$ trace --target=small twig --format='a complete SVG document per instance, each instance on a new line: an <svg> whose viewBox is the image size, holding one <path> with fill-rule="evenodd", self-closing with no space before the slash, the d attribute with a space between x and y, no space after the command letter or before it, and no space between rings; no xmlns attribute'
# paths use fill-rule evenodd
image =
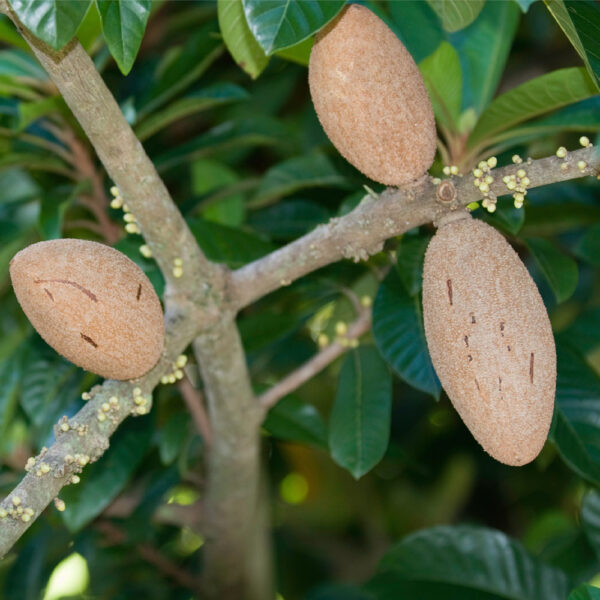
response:
<svg viewBox="0 0 600 600"><path fill-rule="evenodd" d="M179 382L178 387L181 394L194 422L197 431L203 439L205 444L209 449L212 444L213 436L211 426L205 409L204 398L202 392L193 387L189 379L185 378Z"/></svg>
<svg viewBox="0 0 600 600"><path fill-rule="evenodd" d="M369 330L371 325L371 311L363 308L360 315L348 328L344 340L337 340L320 351L314 356L259 397L259 401L262 407L267 410L276 404L279 400L295 390L325 368L349 349L348 341L358 338Z"/></svg>
<svg viewBox="0 0 600 600"><path fill-rule="evenodd" d="M147 543L141 543L134 546L143 559L157 568L163 573L181 586L199 593L200 587L200 581L190 573L181 568L173 561L160 552L157 548ZM110 521L105 520L98 522L96 526L105 536L111 545L119 545L124 543L127 537L124 532Z"/></svg>

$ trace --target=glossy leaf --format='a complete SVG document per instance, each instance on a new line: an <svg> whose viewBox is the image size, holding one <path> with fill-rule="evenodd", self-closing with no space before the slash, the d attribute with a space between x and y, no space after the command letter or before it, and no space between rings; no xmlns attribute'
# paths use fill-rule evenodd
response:
<svg viewBox="0 0 600 600"><path fill-rule="evenodd" d="M248 25L241 0L218 0L218 12L219 26L226 46L231 55L239 66L254 79L258 77L268 63L268 58L264 51L254 37Z"/></svg>
<svg viewBox="0 0 600 600"><path fill-rule="evenodd" d="M314 44L314 37L309 37L300 43L285 49L276 52L276 55L280 57L303 66L308 66L311 51Z"/></svg>
<svg viewBox="0 0 600 600"><path fill-rule="evenodd" d="M92 0L11 0L10 2L15 12L23 24L36 36L56 50L61 48L74 37L90 5Z"/></svg>
<svg viewBox="0 0 600 600"><path fill-rule="evenodd" d="M30 53L30 49L27 43L23 37L19 35L14 26L6 15L0 15L0 40L10 46L16 47Z"/></svg>
<svg viewBox="0 0 600 600"><path fill-rule="evenodd" d="M569 595L567 600L600 600L600 590L598 587L587 584L583 584L572 591Z"/></svg>
<svg viewBox="0 0 600 600"><path fill-rule="evenodd" d="M124 75L128 74L132 67L138 52L145 30L147 21L150 15L151 5L150 0L96 0L102 23L103 33L107 45L119 68Z"/></svg>
<svg viewBox="0 0 600 600"><path fill-rule="evenodd" d="M494 100L481 116L468 141L470 148L483 141L490 143L494 136L524 121L577 101L587 98L597 93L596 87L583 67L572 67L554 71L536 78L520 85L505 93Z"/></svg>
<svg viewBox="0 0 600 600"><path fill-rule="evenodd" d="M41 208L39 216L38 226L44 240L58 239L62 237L62 229L65 212L73 199L68 197L45 196L41 202Z"/></svg>
<svg viewBox="0 0 600 600"><path fill-rule="evenodd" d="M44 81L48 79L47 73L32 56L20 50L14 49L5 49L0 52L0 75L12 75L20 77L27 77L37 79Z"/></svg>
<svg viewBox="0 0 600 600"><path fill-rule="evenodd" d="M0 439L3 438L7 428L11 423L17 405L19 384L22 373L21 351L18 351L0 361Z"/></svg>
<svg viewBox="0 0 600 600"><path fill-rule="evenodd" d="M201 248L210 260L225 263L232 268L236 268L257 259L274 250L274 246L270 243L257 236L242 230L198 219L192 219L188 223Z"/></svg>
<svg viewBox="0 0 600 600"><path fill-rule="evenodd" d="M600 493L596 490L590 489L583 498L581 509L581 524L586 537L598 557L600 558Z"/></svg>
<svg viewBox="0 0 600 600"><path fill-rule="evenodd" d="M373 332L377 346L382 355L400 377L412 386L425 392L437 399L440 393L441 386L433 368L429 354L425 337L420 296L409 296L396 270L392 270L380 286L373 306Z"/></svg>
<svg viewBox="0 0 600 600"><path fill-rule="evenodd" d="M600 378L578 353L557 338L557 352L558 366L556 400L554 416L550 432L550 436L562 457L569 467L581 476L597 485L600 485L600 431L598 427L600 420Z"/></svg>
<svg viewBox="0 0 600 600"><path fill-rule="evenodd" d="M174 102L161 111L151 115L140 123L135 129L137 137L143 141L176 121L180 119L211 108L246 99L248 95L244 89L234 83L217 83L215 84L188 94L184 97Z"/></svg>
<svg viewBox="0 0 600 600"><path fill-rule="evenodd" d="M334 461L358 479L368 472L381 460L388 446L390 430L392 383L388 368L375 348L370 346L362 346L346 355L340 371L336 396L329 422L329 448Z"/></svg>
<svg viewBox="0 0 600 600"><path fill-rule="evenodd" d="M285 440L299 442L321 448L327 448L327 432L325 424L320 414L314 406L305 402L294 396L287 396L270 409L262 426L273 436Z"/></svg>
<svg viewBox="0 0 600 600"><path fill-rule="evenodd" d="M246 20L252 34L266 54L270 55L279 50L293 46L301 42L320 29L336 15L344 4L346 0L296 0L292 3L288 0L242 0Z"/></svg>
<svg viewBox="0 0 600 600"><path fill-rule="evenodd" d="M318 187L338 187L345 188L349 187L348 180L338 172L329 159L324 154L310 154L289 159L276 165L267 171L257 191L249 204L255 208L265 206L274 202L280 198L303 189Z"/></svg>
<svg viewBox="0 0 600 600"><path fill-rule="evenodd" d="M52 96L42 100L31 102L22 102L18 104L19 118L17 126L19 130L24 130L31 124L37 120L50 114L58 113L67 114L68 110L64 101L61 96Z"/></svg>
<svg viewBox="0 0 600 600"><path fill-rule="evenodd" d="M431 237L423 235L404 235L396 252L397 258L397 272L409 295L414 296L420 292L422 287L422 279L424 256Z"/></svg>
<svg viewBox="0 0 600 600"><path fill-rule="evenodd" d="M541 238L527 238L527 245L538 265L542 273L550 285L558 302L562 302L569 298L574 292L577 286L579 274L577 264L574 260L555 247L551 242Z"/></svg>
<svg viewBox="0 0 600 600"><path fill-rule="evenodd" d="M579 314L577 318L572 322L566 330L561 331L559 339L564 340L580 354L583 355L593 352L600 346L600 308L596 307L591 307Z"/></svg>
<svg viewBox="0 0 600 600"><path fill-rule="evenodd" d="M450 36L450 41L457 51L460 57L463 79L462 110L474 109L476 115L480 115L487 106L496 92L500 79L504 72L506 63L519 20L520 15L518 7L511 1L492 1L486 3L476 20L466 28Z"/></svg>
<svg viewBox="0 0 600 600"><path fill-rule="evenodd" d="M442 42L436 51L419 64L419 68L424 78L432 103L437 121L452 131L457 131L461 105L462 83L462 75L459 57L455 49L447 42Z"/></svg>
<svg viewBox="0 0 600 600"><path fill-rule="evenodd" d="M514 0L518 5L523 13L526 13L531 5L532 4L537 0Z"/></svg>
<svg viewBox="0 0 600 600"><path fill-rule="evenodd" d="M600 9L597 3L592 0L544 0L547 7L584 62L590 75L595 80L596 84L600 89Z"/></svg>
<svg viewBox="0 0 600 600"><path fill-rule="evenodd" d="M435 582L464 587L473 591L493 594L506 600L564 600L570 588L570 582L563 572L545 564L530 554L518 543L499 531L481 527L463 526L441 526L423 530L408 536L386 553L379 564L379 572L390 572L408 581Z"/></svg>
<svg viewBox="0 0 600 600"><path fill-rule="evenodd" d="M111 438L109 448L98 461L86 467L81 475L80 483L66 487L61 492L61 498L66 502L66 509L61 515L66 526L72 532L79 531L103 511L125 487L143 458L152 437L151 416L129 419Z"/></svg>
<svg viewBox="0 0 600 600"><path fill-rule="evenodd" d="M485 4L485 0L427 0L430 5L440 18L444 29L449 32L454 32L464 28L475 20Z"/></svg>
<svg viewBox="0 0 600 600"><path fill-rule="evenodd" d="M483 215L486 220L499 228L512 235L516 235L521 229L525 222L525 211L523 208L519 209L515 208L513 203L506 202L500 202L497 206L497 210L492 214Z"/></svg>

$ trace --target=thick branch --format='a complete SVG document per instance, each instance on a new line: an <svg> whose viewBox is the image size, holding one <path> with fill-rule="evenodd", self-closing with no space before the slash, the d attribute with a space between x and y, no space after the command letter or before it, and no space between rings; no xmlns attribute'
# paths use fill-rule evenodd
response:
<svg viewBox="0 0 600 600"><path fill-rule="evenodd" d="M336 340L288 375L271 388L258 397L262 407L267 410L276 404L279 400L295 390L325 368L349 349L348 343L342 343L342 340ZM371 310L364 310L357 320L350 325L344 338L345 342L358 338L369 330L371 325Z"/></svg>
<svg viewBox="0 0 600 600"><path fill-rule="evenodd" d="M197 280L215 282L220 279L220 270L207 260L199 248L164 184L91 60L80 44L75 39L58 53L33 36L19 21L6 0L0 0L0 11L8 15L31 47L38 60L47 72L85 132L109 175L117 186L138 222L141 230L157 261L169 286L177 288L178 281L173 274L174 259L182 259L184 274ZM198 285L197 290L208 297L214 290L212 285Z"/></svg>
<svg viewBox="0 0 600 600"><path fill-rule="evenodd" d="M62 487L70 483L73 475L79 473L86 464L98 460L109 446L109 438L125 418L139 410L139 405L134 401L133 390L137 387L148 400L145 409L150 411L152 391L164 374L173 370L173 362L180 352L189 344L194 333L188 325L189 317L168 328L165 353L155 368L142 378L128 382L108 380L92 389L92 397L79 412L68 421L68 431L61 430L62 420L55 428L56 442L36 460L30 471L13 491L0 504L0 509L7 511L30 508L34 513L24 520L22 514L10 515L0 519L0 559L4 556L54 498L58 495ZM99 420L98 414L105 414L104 420ZM106 411L102 409L105 404L110 408Z"/></svg>
<svg viewBox="0 0 600 600"><path fill-rule="evenodd" d="M204 383L213 435L213 441L208 458L208 480L204 503L205 512L204 531L206 542L204 555L205 599L248 600L250 596L246 583L249 569L248 559L252 541L252 525L257 515L259 471L259 431L263 413L253 394L239 333L231 315L213 328L197 337L193 345Z"/></svg>
<svg viewBox="0 0 600 600"><path fill-rule="evenodd" d="M389 188L376 199L367 195L356 209L344 217L332 219L306 235L278 250L239 269L232 274L229 289L232 302L239 308L246 306L265 295L319 268L344 258L351 258L358 261L378 252L386 239L403 233L417 226L437 220L444 212L482 199L481 191L473 185L474 177L470 174L462 177L453 177L451 181L455 187L457 200L446 205L438 199L438 188L430 177L425 177L414 185L399 189ZM490 171L494 180L489 189L497 196L511 193L502 180L504 176L516 174L519 169L524 169L530 181L529 188L596 174L600 166L600 156L594 146L569 153L566 161L554 156L517 165L511 165ZM582 174L576 163L583 160L588 166ZM560 169L563 163L568 165L567 170Z"/></svg>

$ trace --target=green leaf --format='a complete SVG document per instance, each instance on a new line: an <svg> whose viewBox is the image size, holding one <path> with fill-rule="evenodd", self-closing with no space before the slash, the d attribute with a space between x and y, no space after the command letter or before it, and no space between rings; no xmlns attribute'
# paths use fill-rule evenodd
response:
<svg viewBox="0 0 600 600"><path fill-rule="evenodd" d="M481 527L461 525L433 527L408 536L386 553L379 564L378 572L391 572L400 579L422 582L436 582L494 595L507 600L564 600L570 587L568 578L563 572L547 565L528 553L520 544L499 531Z"/></svg>
<svg viewBox="0 0 600 600"><path fill-rule="evenodd" d="M298 237L308 232L318 225L327 221L330 216L329 211L319 203L306 200L295 200L282 201L263 209L252 212L249 217L248 224L258 231L265 234L274 239L290 239Z"/></svg>
<svg viewBox="0 0 600 600"><path fill-rule="evenodd" d="M600 224L589 228L583 237L578 243L575 250L576 254L584 260L593 266L600 267Z"/></svg>
<svg viewBox="0 0 600 600"><path fill-rule="evenodd" d="M580 354L583 356L595 351L600 345L600 308L591 307L579 314L577 318L570 324L568 328L560 333L560 338L565 341Z"/></svg>
<svg viewBox="0 0 600 600"><path fill-rule="evenodd" d="M212 20L195 29L193 35L188 36L184 45L170 50L156 69L155 77L157 82L141 105L137 112L138 122L189 87L202 76L205 72L224 51L224 47L217 37L218 23Z"/></svg>
<svg viewBox="0 0 600 600"><path fill-rule="evenodd" d="M74 37L90 5L92 0L10 0L12 7L23 24L36 36L56 50L60 49Z"/></svg>
<svg viewBox="0 0 600 600"><path fill-rule="evenodd" d="M274 437L286 440L303 443L320 448L327 448L327 432L325 424L320 414L315 407L294 396L287 396L281 400L270 409L262 426Z"/></svg>
<svg viewBox="0 0 600 600"><path fill-rule="evenodd" d="M19 35L14 26L10 21L8 17L4 15L0 15L0 41L30 53L30 49L27 43L23 37Z"/></svg>
<svg viewBox="0 0 600 600"><path fill-rule="evenodd" d="M22 377L21 398L21 406L36 427L49 426L75 397L83 372L49 348L33 339L26 350L23 364L27 365Z"/></svg>
<svg viewBox="0 0 600 600"><path fill-rule="evenodd" d="M0 204L11 203L16 203L31 199L37 195L40 190L37 184L28 172L22 169L8 169L0 172L0 190L2 190L0 197Z"/></svg>
<svg viewBox="0 0 600 600"><path fill-rule="evenodd" d="M449 32L455 32L466 27L476 19L485 4L485 0L427 0L429 4L437 14L441 20L444 29Z"/></svg>
<svg viewBox="0 0 600 600"><path fill-rule="evenodd" d="M150 15L151 4L150 0L96 0L102 23L104 37L111 54L115 59L120 70L124 75L128 74L132 67L139 49L145 30L147 21Z"/></svg>
<svg viewBox="0 0 600 600"><path fill-rule="evenodd" d="M276 55L280 57L303 66L308 66L311 51L314 44L314 37L310 37L293 46L276 52Z"/></svg>
<svg viewBox="0 0 600 600"><path fill-rule="evenodd" d="M269 146L284 142L286 130L278 120L265 116L231 121L227 121L218 125L190 141L158 156L155 161L161 171L171 168L188 160L217 153L221 151L253 146Z"/></svg>
<svg viewBox="0 0 600 600"><path fill-rule="evenodd" d="M109 449L98 461L86 467L81 475L81 480L79 484L66 487L61 492L61 498L66 502L66 509L61 515L66 526L73 533L80 530L103 511L125 487L142 460L151 440L152 432L151 417L139 417L124 423L111 438Z"/></svg>
<svg viewBox="0 0 600 600"><path fill-rule="evenodd" d="M70 177L72 173L68 166L64 162L58 158L49 154L29 152L12 152L0 156L0 171L15 167L22 167L30 170L37 170L56 173Z"/></svg>
<svg viewBox="0 0 600 600"><path fill-rule="evenodd" d="M565 343L558 337L557 342L557 382L555 411L550 433L550 438L569 467L584 478L598 485L600 484L600 431L598 427L600 420L600 379L596 373L575 350Z"/></svg>
<svg viewBox="0 0 600 600"><path fill-rule="evenodd" d="M459 53L462 69L463 78L462 107L463 111L473 108L478 116L487 107L497 89L501 77L504 72L507 59L517 28L520 16L519 10L514 3L506 1L491 1L486 3L478 18L468 27L451 35L450 41Z"/></svg>
<svg viewBox="0 0 600 600"><path fill-rule="evenodd" d="M161 111L151 115L135 127L136 136L143 141L177 120L212 108L248 98L248 94L243 88L232 83L223 82L215 84L188 94L184 97L174 102Z"/></svg>
<svg viewBox="0 0 600 600"><path fill-rule="evenodd" d="M238 65L255 80L265 68L269 60L265 53L252 34L245 17L244 10L241 0L218 0L218 15L219 25L226 47Z"/></svg>
<svg viewBox="0 0 600 600"><path fill-rule="evenodd" d="M142 241L138 238L136 239L130 236L122 238L118 243L114 244L114 248L124 254L136 263L144 272L151 282L158 296L162 297L165 285L164 278L161 272L153 258L147 259L142 256L139 249Z"/></svg>
<svg viewBox="0 0 600 600"><path fill-rule="evenodd" d="M257 236L238 229L198 219L192 219L187 222L203 251L210 260L226 263L230 268L237 268L261 257L275 249L273 245Z"/></svg>
<svg viewBox="0 0 600 600"><path fill-rule="evenodd" d="M600 588L587 584L583 584L572 591L569 595L567 600L600 600Z"/></svg>
<svg viewBox="0 0 600 600"><path fill-rule="evenodd" d="M500 202L497 206L497 210L492 214L484 214L485 220L512 235L516 235L521 229L525 222L525 211L523 208L519 209L515 208L513 204L506 202Z"/></svg>
<svg viewBox="0 0 600 600"><path fill-rule="evenodd" d="M47 196L42 199L38 223L38 226L44 240L58 239L62 237L62 229L65 212L73 198Z"/></svg>
<svg viewBox="0 0 600 600"><path fill-rule="evenodd" d="M550 285L555 295L557 302L561 303L570 297L576 289L579 277L577 263L571 258L558 249L550 242L541 238L527 238L527 245L538 265L542 273Z"/></svg>
<svg viewBox="0 0 600 600"><path fill-rule="evenodd" d="M439 18L428 3L421 0L405 0L401 2L388 2L390 14L392 19L388 24L407 48L414 60L418 63L435 51L446 37Z"/></svg>
<svg viewBox="0 0 600 600"><path fill-rule="evenodd" d="M425 252L431 238L431 236L425 235L404 235L401 240L397 250L397 272L409 295L414 296L420 292L422 287L422 279L423 265Z"/></svg>
<svg viewBox="0 0 600 600"><path fill-rule="evenodd" d="M18 109L19 116L17 128L20 131L25 130L29 125L37 120L50 114L57 113L68 114L68 109L62 97L58 96L51 96L38 101L30 102L19 102Z"/></svg>
<svg viewBox="0 0 600 600"><path fill-rule="evenodd" d="M282 197L303 189L318 187L328 187L349 188L349 181L337 171L329 159L323 154L314 153L291 158L270 168L265 175L257 191L248 206L255 208L262 207L273 203Z"/></svg>
<svg viewBox="0 0 600 600"><path fill-rule="evenodd" d="M594 84L583 67L573 67L553 71L522 84L496 98L482 114L468 141L468 146L472 147L483 142L490 144L496 135L522 122L566 105L595 95L597 91Z"/></svg>
<svg viewBox="0 0 600 600"><path fill-rule="evenodd" d="M373 312L373 332L377 346L382 355L400 377L412 386L425 392L438 399L441 387L432 365L425 337L420 296L409 296L397 271L393 269L381 284L374 303Z"/></svg>
<svg viewBox="0 0 600 600"><path fill-rule="evenodd" d="M0 51L0 75L13 75L19 77L26 77L45 81L49 78L46 72L32 56L20 50L14 49L9 49Z"/></svg>
<svg viewBox="0 0 600 600"><path fill-rule="evenodd" d="M432 102L436 119L449 130L458 131L458 124L461 106L462 82L462 73L458 53L449 43L444 41L433 54L422 61L419 66Z"/></svg>
<svg viewBox="0 0 600 600"><path fill-rule="evenodd" d="M8 426L11 424L17 404L18 396L18 390L22 373L22 352L19 350L10 356L0 361L0 440L4 437Z"/></svg>
<svg viewBox="0 0 600 600"><path fill-rule="evenodd" d="M311 592L306 598L306 600L375 600L374 596L353 585L345 584L330 584L318 588L318 589Z"/></svg>
<svg viewBox="0 0 600 600"><path fill-rule="evenodd" d="M247 23L254 37L268 56L279 50L293 46L304 40L320 29L338 13L344 4L346 0L296 0L292 2L288 0L242 0L243 8Z"/></svg>
<svg viewBox="0 0 600 600"><path fill-rule="evenodd" d="M581 524L586 537L598 557L600 558L600 493L596 490L592 489L587 492L582 501L581 514Z"/></svg>
<svg viewBox="0 0 600 600"><path fill-rule="evenodd" d="M595 81L597 86L600 87L600 9L596 2L588 0L545 0L545 4L582 59L590 75Z"/></svg>
<svg viewBox="0 0 600 600"><path fill-rule="evenodd" d="M329 448L334 461L358 479L368 472L381 460L388 446L390 429L392 384L390 374L386 365L375 348L370 346L363 346L349 352L344 360L339 376L338 387L329 422Z"/></svg>
<svg viewBox="0 0 600 600"><path fill-rule="evenodd" d="M189 414L180 412L172 414L166 423L159 432L159 454L162 465L169 465L173 463L179 455L186 439L189 427Z"/></svg>

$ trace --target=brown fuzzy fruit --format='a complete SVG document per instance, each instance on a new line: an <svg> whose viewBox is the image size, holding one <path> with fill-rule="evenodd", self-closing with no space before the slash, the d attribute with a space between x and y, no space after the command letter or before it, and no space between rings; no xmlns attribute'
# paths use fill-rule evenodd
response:
<svg viewBox="0 0 600 600"><path fill-rule="evenodd" d="M556 378L556 357L554 340L548 315L536 286L522 262L506 240L494 228L465 214L465 218L441 226L431 241L426 252L423 276L423 306L426 337L433 364L443 386L454 406L475 438L492 457L508 465L519 466L532 461L542 449L552 420Z"/></svg>
<svg viewBox="0 0 600 600"><path fill-rule="evenodd" d="M318 34L310 56L309 73L310 90L315 110L327 135L342 155L369 178L387 185L400 185L415 179L424 174L432 164L436 149L436 130L432 106L422 77L413 59L400 41L384 22L364 6L354 4L346 6L337 17Z"/></svg>
<svg viewBox="0 0 600 600"><path fill-rule="evenodd" d="M136 264L117 250L99 243L74 239L60 239L33 244L16 254L10 263L10 273L15 294L26 315L43 339L58 352L74 363L103 377L124 380L140 377L155 365L162 351L164 342L164 326L161 305L150 281Z"/></svg>

